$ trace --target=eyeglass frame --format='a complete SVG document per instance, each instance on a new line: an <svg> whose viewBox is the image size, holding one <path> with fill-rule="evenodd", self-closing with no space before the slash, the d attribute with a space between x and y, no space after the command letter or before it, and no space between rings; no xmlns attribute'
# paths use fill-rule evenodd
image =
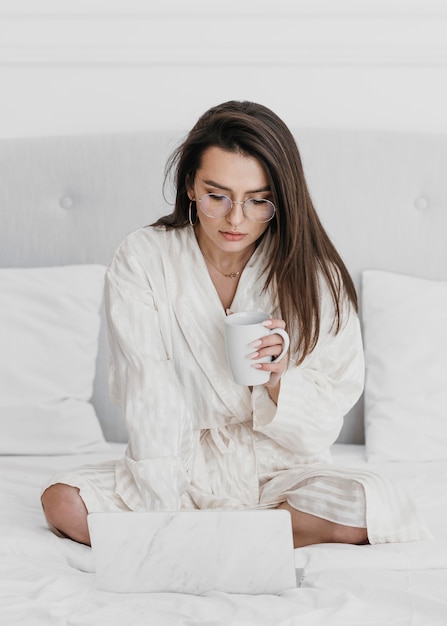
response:
<svg viewBox="0 0 447 626"><path fill-rule="evenodd" d="M199 208L202 213L208 217L212 219L216 219L220 217L224 217L230 213L233 208L233 205L242 205L242 210L245 217L250 221L254 223L267 223L271 221L274 217L276 213L276 207L272 201L265 198L248 198L243 201L233 201L230 197L225 194L219 194L210 192L205 194L195 202L198 202ZM269 219L261 221L252 220L246 213L244 209L247 202L252 201L250 200L255 200L267 202L273 207L273 214ZM201 203L202 199L209 196L217 196L221 198L226 198L230 203L228 210L223 214L219 216L210 215L204 211L201 207Z"/></svg>

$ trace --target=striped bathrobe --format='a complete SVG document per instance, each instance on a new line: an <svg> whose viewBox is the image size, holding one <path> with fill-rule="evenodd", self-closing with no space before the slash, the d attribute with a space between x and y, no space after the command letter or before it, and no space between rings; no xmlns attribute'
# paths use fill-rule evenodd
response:
<svg viewBox="0 0 447 626"><path fill-rule="evenodd" d="M286 500L296 509L347 525L367 528L370 543L419 540L428 536L411 501L401 489L368 471L332 466L329 449L338 436L345 415L361 394L364 377L363 351L358 318L352 310L346 312L342 330L336 335L332 332L333 304L327 288L322 281L320 338L314 351L298 367L291 353L288 370L282 377L278 405L271 400L265 386L245 387L233 383L227 362L224 341L224 312L191 227L169 231L147 227L128 235L117 251L106 276L105 294L112 354L110 377L112 398L122 407L130 437L124 457L114 462L92 465L55 477L51 482L64 482L78 487L88 510L132 510L193 508L271 508ZM278 316L271 294L263 290L262 268L269 240L265 238L243 271L231 309L237 311L259 309Z"/></svg>

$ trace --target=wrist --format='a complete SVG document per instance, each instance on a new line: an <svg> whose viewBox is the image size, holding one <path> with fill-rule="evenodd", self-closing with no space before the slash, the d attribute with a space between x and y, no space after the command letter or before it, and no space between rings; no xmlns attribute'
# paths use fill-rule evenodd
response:
<svg viewBox="0 0 447 626"><path fill-rule="evenodd" d="M279 397L281 380L279 379L276 383L272 384L266 383L266 387L270 397L277 406Z"/></svg>

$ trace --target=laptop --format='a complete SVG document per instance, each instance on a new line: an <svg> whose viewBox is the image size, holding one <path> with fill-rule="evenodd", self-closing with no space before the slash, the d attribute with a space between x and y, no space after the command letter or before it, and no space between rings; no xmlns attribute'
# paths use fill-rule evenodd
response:
<svg viewBox="0 0 447 626"><path fill-rule="evenodd" d="M295 569L291 514L285 510L252 510L184 510L176 512L157 511L139 512L100 512L87 515L98 589L113 592L174 592L192 594L200 594L210 591L250 594L274 594L297 586L297 575Z"/></svg>

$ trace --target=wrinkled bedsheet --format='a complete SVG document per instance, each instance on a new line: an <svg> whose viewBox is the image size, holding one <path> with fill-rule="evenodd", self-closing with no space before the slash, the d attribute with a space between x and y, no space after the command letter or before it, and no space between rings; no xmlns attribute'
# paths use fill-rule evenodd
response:
<svg viewBox="0 0 447 626"><path fill-rule="evenodd" d="M165 626L183 625L224 626L233 625L376 626L381 625L412 626L445 626L447 622L447 462L367 464L369 468L402 483L413 495L433 535L433 540L415 543L362 546L326 544L295 550L296 567L304 569L300 587L277 595L251 596L214 592L199 596L180 594L115 594L96 591L91 548L55 536L47 529L40 505L40 488L53 472L95 460L119 458L124 447L112 443L108 453L59 457L21 456L0 457L0 625L61 626L89 625L126 626L148 625ZM333 450L334 462L355 467L365 465L363 446L337 444Z"/></svg>

